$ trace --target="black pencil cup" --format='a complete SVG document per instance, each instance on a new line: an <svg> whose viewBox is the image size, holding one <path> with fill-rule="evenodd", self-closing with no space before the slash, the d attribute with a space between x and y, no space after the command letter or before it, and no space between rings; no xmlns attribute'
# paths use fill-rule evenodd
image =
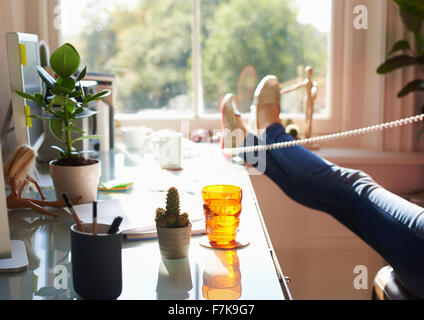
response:
<svg viewBox="0 0 424 320"><path fill-rule="evenodd" d="M115 299L121 294L122 288L122 264L121 259L122 237L122 233L110 234L106 234L110 225L98 224L98 233L95 237L92 233L92 224L84 224L85 232L80 232L76 224L71 227L71 250L72 270L73 284L75 292L81 297L85 299L95 299L106 300Z"/></svg>

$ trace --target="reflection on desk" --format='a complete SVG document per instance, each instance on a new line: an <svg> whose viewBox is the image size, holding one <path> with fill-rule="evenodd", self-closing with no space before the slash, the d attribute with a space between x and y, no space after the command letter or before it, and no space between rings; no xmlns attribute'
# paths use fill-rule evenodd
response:
<svg viewBox="0 0 424 320"><path fill-rule="evenodd" d="M120 199L124 202L135 203L132 211L148 219L154 219L154 208L162 205L167 193L160 190L153 190L152 185L167 187L176 185L181 188L181 209L194 214L202 211L201 187L208 184L221 183L237 185L243 189L242 212L240 224L240 235L249 238L250 246L237 250L215 250L202 247L199 243L202 237L192 237L188 258L180 260L166 260L161 258L157 240L150 240L138 242L124 242L122 251L123 289L120 299L288 299L287 288L284 284L283 291L279 279L284 276L277 274L271 255L266 230L262 226L263 222L249 178L244 167L226 161L215 146L205 145L203 156L183 161L184 170L177 172L161 171L155 163L148 158L135 159L126 154L112 152L101 155L102 167L102 181L130 177L135 186L127 193L99 193L99 199ZM72 217L64 212L56 219L41 216L29 210L16 210L9 213L12 238L23 240L26 246L30 265L27 271L15 274L0 274L0 299L76 299L77 295L73 292L72 281L69 227L74 223ZM184 198L198 200L190 202L190 208L184 208ZM48 198L54 198L54 193L51 188L45 191ZM168 180L156 181L158 176Z"/></svg>
<svg viewBox="0 0 424 320"><path fill-rule="evenodd" d="M210 300L234 300L240 298L242 290L241 281L241 274L239 266L239 261L237 253L237 250L215 250L215 255L217 259L211 263L208 264L203 272L203 278L202 293L204 298Z"/></svg>

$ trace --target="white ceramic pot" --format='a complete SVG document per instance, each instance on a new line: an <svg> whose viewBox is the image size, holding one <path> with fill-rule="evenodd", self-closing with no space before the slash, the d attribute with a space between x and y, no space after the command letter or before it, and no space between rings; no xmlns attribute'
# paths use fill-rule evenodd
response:
<svg viewBox="0 0 424 320"><path fill-rule="evenodd" d="M72 199L82 196L80 203L86 203L93 202L97 197L97 190L101 174L101 163L98 159L94 164L79 166L67 166L55 165L54 160L49 163L50 175L52 179L57 199L62 201L62 193L66 192L69 198Z"/></svg>
<svg viewBox="0 0 424 320"><path fill-rule="evenodd" d="M188 226L179 228L173 228L161 227L156 225L157 232L160 251L163 258L168 259L181 259L187 257L190 241L192 226L191 222Z"/></svg>

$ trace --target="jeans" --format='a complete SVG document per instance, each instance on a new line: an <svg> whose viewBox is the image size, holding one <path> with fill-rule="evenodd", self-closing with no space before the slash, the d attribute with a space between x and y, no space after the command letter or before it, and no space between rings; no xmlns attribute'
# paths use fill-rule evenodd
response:
<svg viewBox="0 0 424 320"><path fill-rule="evenodd" d="M424 209L388 191L378 184L368 175L362 171L341 167L318 156L301 146L289 147L289 148L269 150L265 153L266 161L265 174L269 177L292 199L308 207L328 213L348 228L367 243L385 259L394 269L400 281L409 292L419 298L424 298ZM268 144L292 140L281 124L275 123L267 128L260 137L247 137L245 143L254 141L254 144ZM258 163L252 163L252 157L244 155L245 161L255 167Z"/></svg>

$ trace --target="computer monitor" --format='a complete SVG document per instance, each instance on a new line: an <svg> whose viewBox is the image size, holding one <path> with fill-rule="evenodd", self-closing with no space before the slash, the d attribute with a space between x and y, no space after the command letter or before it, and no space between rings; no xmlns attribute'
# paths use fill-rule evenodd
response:
<svg viewBox="0 0 424 320"><path fill-rule="evenodd" d="M29 114L42 115L42 108L38 103L24 99L15 93L16 89L31 94L38 92L42 93L42 84L36 69L36 65L40 65L40 58L38 36L33 34L12 32L6 34L6 41L8 61L8 65L12 100L13 118L16 140L18 146L24 144L31 146L34 150L38 150L44 139L44 134L43 121L33 121L28 116Z"/></svg>
<svg viewBox="0 0 424 320"><path fill-rule="evenodd" d="M8 217L8 210L6 202L5 182L3 174L0 174L0 273L19 272L27 269L28 265L28 261L24 242L20 240L10 240L10 233ZM3 172L3 163L0 151L0 172ZM1 144L0 149L1 151Z"/></svg>

